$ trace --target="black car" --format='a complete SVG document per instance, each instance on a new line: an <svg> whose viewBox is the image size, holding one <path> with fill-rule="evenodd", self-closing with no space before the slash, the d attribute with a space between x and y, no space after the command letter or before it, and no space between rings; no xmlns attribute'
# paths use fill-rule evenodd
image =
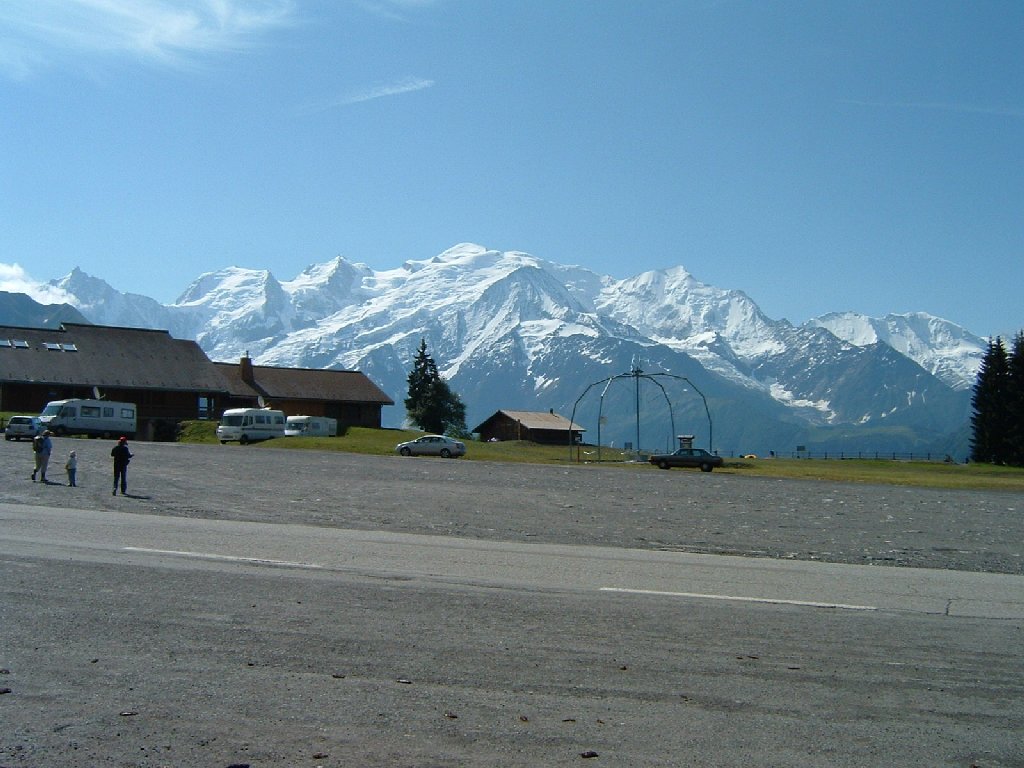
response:
<svg viewBox="0 0 1024 768"><path fill-rule="evenodd" d="M714 455L703 449L697 448L681 448L672 453L666 454L656 454L649 457L649 462L662 469L668 469L674 467L698 468L705 472L710 472L716 467L721 467L724 462L722 457Z"/></svg>

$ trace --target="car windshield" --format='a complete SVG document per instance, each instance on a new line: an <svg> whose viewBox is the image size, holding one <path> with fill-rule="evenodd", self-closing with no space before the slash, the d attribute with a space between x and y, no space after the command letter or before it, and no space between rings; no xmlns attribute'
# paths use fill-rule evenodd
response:
<svg viewBox="0 0 1024 768"><path fill-rule="evenodd" d="M242 414L233 414L229 415L227 414L222 417L220 424L223 426L230 426L237 427L242 425Z"/></svg>

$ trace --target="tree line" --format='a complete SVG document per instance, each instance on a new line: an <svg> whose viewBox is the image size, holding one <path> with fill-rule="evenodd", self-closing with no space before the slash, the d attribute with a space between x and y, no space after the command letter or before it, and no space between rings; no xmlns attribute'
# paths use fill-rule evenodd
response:
<svg viewBox="0 0 1024 768"><path fill-rule="evenodd" d="M971 459L977 462L1017 466L1024 466L1024 330L1016 335L1010 352L1000 337L990 340L981 364L973 392L972 402L973 412L971 420L973 434L971 444Z"/></svg>

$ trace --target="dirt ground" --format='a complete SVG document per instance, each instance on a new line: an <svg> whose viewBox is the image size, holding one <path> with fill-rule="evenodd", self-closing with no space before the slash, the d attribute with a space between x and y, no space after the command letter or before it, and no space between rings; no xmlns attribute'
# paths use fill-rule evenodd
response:
<svg viewBox="0 0 1024 768"><path fill-rule="evenodd" d="M919 567L1024 574L1024 493L957 491L754 478L735 473L629 467L529 465L282 449L274 446L200 445L133 442L128 496L111 496L111 441L55 437L47 484L30 481L33 455L29 442L0 444L1 502L111 509L127 512L448 535L497 540L546 542L729 554L901 567ZM69 450L79 454L78 487L69 488L63 466Z"/></svg>

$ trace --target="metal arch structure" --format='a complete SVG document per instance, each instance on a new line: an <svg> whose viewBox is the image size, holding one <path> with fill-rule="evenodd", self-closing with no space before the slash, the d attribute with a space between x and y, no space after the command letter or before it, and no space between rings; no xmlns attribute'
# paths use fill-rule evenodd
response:
<svg viewBox="0 0 1024 768"><path fill-rule="evenodd" d="M669 412L672 428L672 434L675 434L674 415L671 402L663 385L658 381L656 377L666 377L685 382L690 387L700 396L708 420L709 438L708 450L713 453L713 423L705 395L689 378L664 372L646 373L634 364L633 368L627 373L617 374L590 384L576 400L573 407L570 423L575 423L575 414L580 403L593 388L602 384L606 385L600 396L598 415L597 446L598 462L601 458L601 441L600 428L603 411L604 398L612 382L621 379L634 379L636 412L636 450L640 451L640 380L645 379L657 385L665 398ZM572 460L572 449L574 445L573 434L570 430L570 460Z"/></svg>

